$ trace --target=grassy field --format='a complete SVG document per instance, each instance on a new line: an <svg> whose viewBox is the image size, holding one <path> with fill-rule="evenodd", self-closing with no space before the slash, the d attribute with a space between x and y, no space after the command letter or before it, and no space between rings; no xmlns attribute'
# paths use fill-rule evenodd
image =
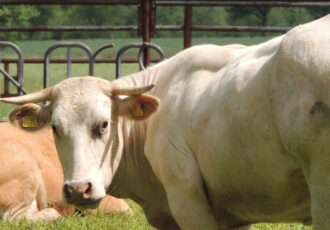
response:
<svg viewBox="0 0 330 230"><path fill-rule="evenodd" d="M128 201L136 214L132 217L126 216L118 213L110 215L102 213L96 213L83 217L77 216L69 217L65 217L58 221L52 222L44 222L32 223L25 220L16 221L11 223L0 221L0 229L8 230L27 229L36 229L40 230L49 229L61 229L65 230L72 229L129 229L144 229L153 229L147 222L145 217L140 207L132 201ZM24 88L29 92L33 92L42 88L43 65L39 64L29 64L24 66ZM25 57L42 58L47 48L58 41L26 41L17 43L23 51ZM115 43L115 48L101 53L100 57L114 57L120 47L128 43L141 41L138 39L116 39L112 40L100 39L78 41L84 42L94 50L108 43ZM197 38L193 39L193 45L206 43L210 43L222 45L234 43L249 45L257 44L270 38ZM183 39L175 38L152 39L152 41L163 48L168 58L181 50L182 50ZM308 227L298 224L259 224L253 226L252 230L310 230L314 228ZM66 65L60 64L50 64L50 85L53 85L65 78L66 74ZM115 66L112 64L95 64L95 75L110 80L114 78L115 72ZM82 76L87 75L87 65L79 64L72 65L72 76ZM138 71L138 64L124 64L122 67L122 75L126 75ZM10 105L0 104L0 116L6 116L9 111L14 107ZM51 57L65 57L65 50L60 50L53 53L55 54ZM138 50L132 50L125 55L125 57L131 57L136 56ZM74 49L72 57L80 57L85 54ZM6 51L0 57L15 57L14 54ZM0 76L0 92L3 93L3 76ZM11 91L15 92L14 87L11 87ZM12 66L10 71L14 71L14 66Z"/></svg>

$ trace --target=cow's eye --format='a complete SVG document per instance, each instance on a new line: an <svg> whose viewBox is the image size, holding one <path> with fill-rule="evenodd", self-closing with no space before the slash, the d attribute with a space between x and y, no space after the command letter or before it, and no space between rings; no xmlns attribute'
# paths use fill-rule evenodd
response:
<svg viewBox="0 0 330 230"><path fill-rule="evenodd" d="M92 131L92 135L94 138L98 138L101 137L103 133L105 133L109 125L109 121L107 120L103 120L105 121L101 121L103 122L98 124L94 126L93 127Z"/></svg>
<svg viewBox="0 0 330 230"><path fill-rule="evenodd" d="M57 129L55 125L53 125L51 126L53 133L57 135Z"/></svg>
<svg viewBox="0 0 330 230"><path fill-rule="evenodd" d="M102 124L101 129L106 129L108 125L108 121L104 121Z"/></svg>

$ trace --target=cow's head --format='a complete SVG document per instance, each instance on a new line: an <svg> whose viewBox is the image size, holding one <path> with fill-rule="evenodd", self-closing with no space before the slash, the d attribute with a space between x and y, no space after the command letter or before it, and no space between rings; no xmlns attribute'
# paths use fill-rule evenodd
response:
<svg viewBox="0 0 330 230"><path fill-rule="evenodd" d="M9 116L11 122L20 128L31 131L39 129L49 124L53 131L56 146L63 170L64 176L63 196L64 200L82 209L95 207L105 195L120 161L123 145L123 139L119 122L119 117L139 121L147 118L156 111L159 103L158 99L145 93L154 86L136 87L124 86L93 77L84 77L82 78L72 78L65 80L53 87L28 95L10 98L1 98L0 101L21 105L11 112ZM41 103L46 101L50 102L46 105Z"/></svg>

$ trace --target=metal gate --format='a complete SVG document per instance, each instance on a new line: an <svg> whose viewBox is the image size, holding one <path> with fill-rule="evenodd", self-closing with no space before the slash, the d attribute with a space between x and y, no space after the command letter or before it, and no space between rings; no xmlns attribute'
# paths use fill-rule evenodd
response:
<svg viewBox="0 0 330 230"><path fill-rule="evenodd" d="M71 66L73 60L71 56L71 48L77 48L82 49L87 55L87 59L80 59L79 61L75 60L75 63L88 63L88 75L93 76L94 74L94 64L98 61L97 57L103 50L113 48L115 44L108 44L103 46L98 49L93 53L90 47L84 43L76 42L60 42L54 44L46 50L43 61L43 87L45 88L49 87L49 69L51 61L50 57L53 51L59 48L66 48L67 50L65 62L63 62L67 64L67 72L66 76L67 78L71 77ZM19 95L28 93L23 87L23 62L24 64L23 54L20 48L14 44L10 42L0 42L0 47L8 47L14 50L17 55L17 76L11 76L9 73L9 62L4 62L4 68L0 67L0 72L4 77L4 92L0 97L6 97ZM139 48L137 58L135 61L139 64L140 70L146 69L143 63L144 54L144 50L149 49L153 49L159 54L160 58L153 61L160 61L165 59L165 54L163 50L158 45L151 43L143 42L141 43L132 43L122 47L117 53L115 62L116 66L116 78L120 78L120 73L121 65L123 61L122 57L125 52L129 49L134 48ZM17 94L13 94L9 92L9 85L10 81L17 89ZM1 62L1 49L0 51L0 64ZM61 59L61 63L63 63Z"/></svg>
<svg viewBox="0 0 330 230"><path fill-rule="evenodd" d="M4 41L0 41L0 64L1 62L1 57L2 51L1 49L6 47L11 49L16 53L17 57L17 75L12 77L9 73L9 64L4 63L4 67L3 69L0 65L0 72L4 77L4 93L0 95L2 97L21 95L22 93L27 94L27 92L23 87L23 54L21 50L18 46L13 43ZM10 94L9 89L9 82L11 82L17 89L17 94Z"/></svg>

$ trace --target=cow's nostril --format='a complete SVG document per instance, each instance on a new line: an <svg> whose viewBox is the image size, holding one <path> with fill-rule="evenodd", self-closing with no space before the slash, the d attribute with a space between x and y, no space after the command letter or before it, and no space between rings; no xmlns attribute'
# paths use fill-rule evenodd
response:
<svg viewBox="0 0 330 230"><path fill-rule="evenodd" d="M72 189L69 185L65 184L63 188L63 189L65 196L68 200L71 199Z"/></svg>
<svg viewBox="0 0 330 230"><path fill-rule="evenodd" d="M63 188L63 192L65 197L68 202L69 203L74 204L86 202L86 200L90 200L92 196L92 193L93 187L91 182L87 182L89 183L74 183L68 184L70 183L64 184Z"/></svg>
<svg viewBox="0 0 330 230"><path fill-rule="evenodd" d="M89 199L91 197L92 189L92 183L88 182L87 187L83 195L85 197L83 198Z"/></svg>

